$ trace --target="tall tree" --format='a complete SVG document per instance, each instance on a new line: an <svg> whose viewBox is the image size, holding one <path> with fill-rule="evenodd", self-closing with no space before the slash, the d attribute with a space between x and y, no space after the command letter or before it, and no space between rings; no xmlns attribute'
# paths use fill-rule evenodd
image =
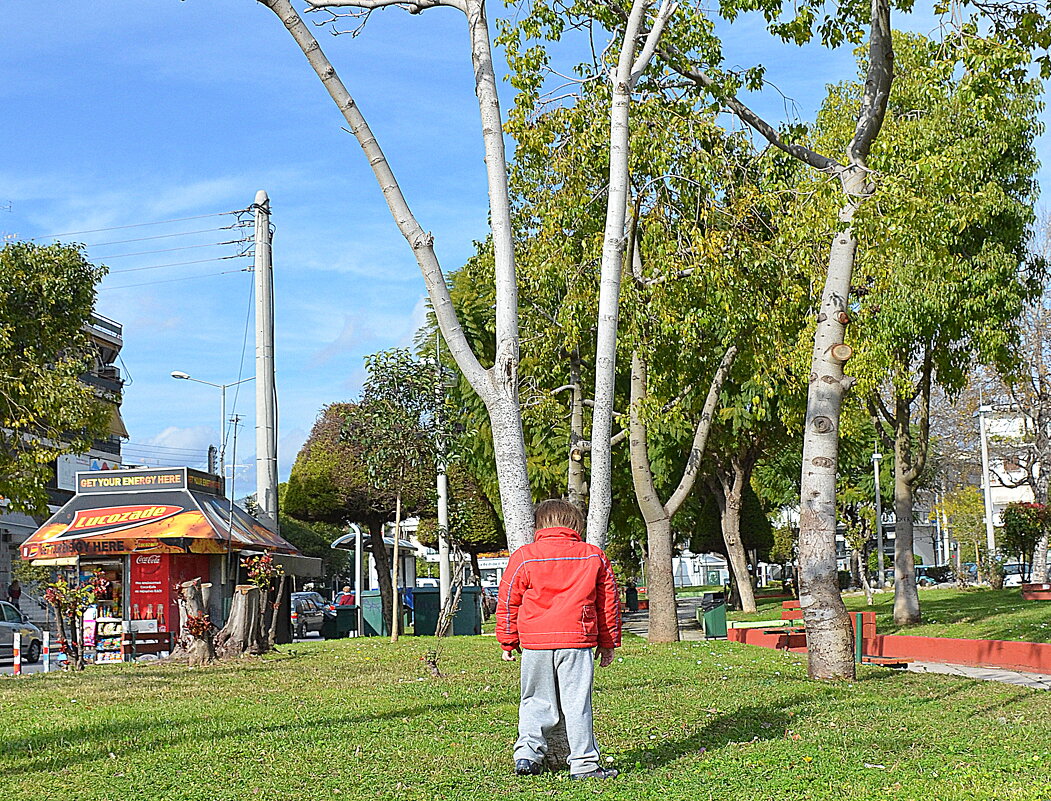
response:
<svg viewBox="0 0 1051 801"><path fill-rule="evenodd" d="M532 539L533 519L519 396L519 334L515 254L502 119L484 0L424 0L408 4L395 0L326 0L312 3L310 9L354 8L363 17L384 6L402 6L415 13L442 6L460 10L466 17L486 159L496 298L495 363L486 369L471 348L452 305L446 280L433 248L433 237L425 232L411 212L391 168L357 104L290 0L259 0L279 17L332 97L368 159L396 223L412 249L423 274L436 320L459 368L486 407L491 425L504 519L512 549ZM650 0L635 0L616 64L607 75L617 100L611 109L609 138L610 182L607 204L607 247L604 253L596 367L596 425L607 431L596 454L597 503L589 512L589 539L603 545L611 500L608 434L611 415L621 256L623 252L623 213L627 191L628 115L633 88L652 57L655 45L674 6L666 0L654 16L650 14ZM649 32L639 35L645 20L651 20Z"/></svg>
<svg viewBox="0 0 1051 801"><path fill-rule="evenodd" d="M834 225L825 225L831 240L822 296L816 315L805 426L799 540L800 600L807 627L809 673L813 678L840 679L854 677L852 629L839 592L835 545L836 525L835 487L840 415L844 397L854 379L844 376L844 366L853 351L843 343L850 316L849 294L858 244L852 223L859 209L876 194L875 174L868 165L869 154L882 126L894 75L889 0L841 5L826 13L823 0L795 3L790 11L778 0L766 2L727 2L720 5L720 13L731 20L747 10L761 9L774 36L802 45L817 35L828 46L859 41L868 28L868 65L862 102L843 111L853 123L853 133L840 156L798 142L797 130L779 131L740 100L740 89L760 90L764 83L764 69L759 67L743 71L725 68L722 47L706 11L700 8L679 15L657 49L664 63L778 149L838 184L840 201Z"/></svg>
<svg viewBox="0 0 1051 801"><path fill-rule="evenodd" d="M888 375L872 392L871 410L885 447L894 452L895 564L895 621L901 625L920 621L913 552L913 512L915 491L926 471L930 433L932 394L935 384L951 397L962 390L976 361L997 365L1005 372L1011 365L1021 312L1038 285L1029 267L1027 244L1035 198L1037 86L1025 76L1026 54L976 37L940 43L917 35L894 34L900 72L880 141L870 163L884 175L879 214L861 213L858 220L858 237L879 246L866 249L859 263L866 282L859 303L858 347L860 375ZM818 120L825 134L838 127L844 137L840 108L859 95L861 85L835 87Z"/></svg>
<svg viewBox="0 0 1051 801"><path fill-rule="evenodd" d="M86 452L95 440L105 435L110 410L79 377L91 366L91 344L83 329L90 319L97 285L107 268L91 265L79 246L58 244L43 246L17 241L0 248L0 494L10 502L12 509L46 515L47 503L46 485L52 474L52 464L61 454Z"/></svg>
<svg viewBox="0 0 1051 801"><path fill-rule="evenodd" d="M355 404L335 403L323 407L309 437L297 456L285 491L283 512L300 520L325 522L341 526L351 522L361 524L370 534L370 552L376 572L387 628L391 630L390 611L393 603L392 566L384 541L384 527L396 515L397 487L378 471L370 474L364 439L344 436L346 421L355 409ZM402 501L406 514L429 511L433 506L433 472L422 476L418 485L405 481L400 485Z"/></svg>

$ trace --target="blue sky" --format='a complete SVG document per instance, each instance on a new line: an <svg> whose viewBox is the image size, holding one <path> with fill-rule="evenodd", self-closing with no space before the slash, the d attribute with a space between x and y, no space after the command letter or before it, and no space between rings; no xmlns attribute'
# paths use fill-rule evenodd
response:
<svg viewBox="0 0 1051 801"><path fill-rule="evenodd" d="M413 257L391 219L357 143L341 129L342 118L288 34L269 10L250 0L7 2L0 37L0 234L28 238L112 228L62 238L89 244L89 255L115 271L102 284L97 311L124 324L125 420L131 434L125 461L202 464L207 445L218 439L218 390L169 378L173 369L219 384L253 373L254 342L251 332L241 361L252 279L246 259L162 266L237 253L237 245L202 247L238 238L232 216L212 216L151 226L141 224L245 209L260 188L269 192L273 213L281 478L286 476L322 404L356 397L363 377L362 357L379 349L409 344L424 315L424 288ZM374 129L422 226L435 234L437 254L447 270L460 265L487 231L486 187L465 25L458 12L442 8L414 17L394 9L376 14L359 37L317 35ZM853 74L851 53L775 46L753 19L726 30L726 54L732 63L768 65L768 76L806 118L813 115L827 84ZM254 486L254 396L250 382L237 395L236 411L245 416L238 443L238 495ZM772 90L754 101L773 120L785 119L786 103Z"/></svg>

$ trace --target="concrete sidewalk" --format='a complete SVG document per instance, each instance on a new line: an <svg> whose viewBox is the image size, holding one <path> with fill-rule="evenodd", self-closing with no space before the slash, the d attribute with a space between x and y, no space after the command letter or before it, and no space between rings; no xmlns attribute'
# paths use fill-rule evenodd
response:
<svg viewBox="0 0 1051 801"><path fill-rule="evenodd" d="M927 662L912 662L904 669L911 672L926 673L935 673L958 676L985 681L993 681L1041 690L1051 690L1051 675L1007 670L999 668L975 667L945 663Z"/></svg>

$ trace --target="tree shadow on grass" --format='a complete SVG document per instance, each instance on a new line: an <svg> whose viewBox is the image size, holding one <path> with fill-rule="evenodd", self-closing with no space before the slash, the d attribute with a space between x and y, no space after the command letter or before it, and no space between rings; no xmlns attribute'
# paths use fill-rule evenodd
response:
<svg viewBox="0 0 1051 801"><path fill-rule="evenodd" d="M678 739L653 741L622 753L620 760L628 766L640 763L650 769L672 763L685 756L701 753L701 749L714 750L735 743L755 742L782 739L792 722L800 719L788 713L792 707L781 704L771 704L763 706L748 706L715 716L689 735Z"/></svg>
<svg viewBox="0 0 1051 801"><path fill-rule="evenodd" d="M0 757L7 757L5 770L16 774L36 771L51 772L114 758L127 758L137 753L183 746L198 746L205 735L202 731L202 722L208 720L221 724L221 719L203 717L184 717L177 720L158 718L81 725L68 729L53 729L45 733L0 740ZM358 726L438 713L450 713L500 704L496 699L490 702L475 700L469 703L424 704L368 714L306 717L283 723L235 726L221 729L213 735L215 739L246 741L264 735L302 731L308 736L320 727L327 729L348 726ZM202 704L201 711L206 714L208 708Z"/></svg>

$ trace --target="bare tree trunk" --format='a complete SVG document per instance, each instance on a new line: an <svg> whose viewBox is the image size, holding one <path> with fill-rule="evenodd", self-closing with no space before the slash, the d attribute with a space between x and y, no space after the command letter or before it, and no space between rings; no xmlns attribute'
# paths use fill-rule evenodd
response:
<svg viewBox="0 0 1051 801"><path fill-rule="evenodd" d="M251 651L256 645L259 639L260 613L260 591L256 585L237 585L233 594L230 616L225 626L216 636L214 642L216 655L220 658L239 657Z"/></svg>
<svg viewBox="0 0 1051 801"><path fill-rule="evenodd" d="M587 531L587 541L605 549L609 516L612 503L612 456L611 451L612 421L615 387L615 360L623 254L626 242L625 223L628 200L630 139L629 112L633 88L649 63L667 20L676 8L669 0L663 0L655 22L638 57L635 53L636 42L651 0L634 0L628 20L617 66L611 75L612 92L610 116L610 151L607 211L601 260L592 434L591 469Z"/></svg>
<svg viewBox="0 0 1051 801"><path fill-rule="evenodd" d="M1048 553L1049 541L1048 531L1045 524L1043 532L1038 540L1032 556L1031 565L1031 581L1035 583L1047 583L1049 579ZM1051 464L1045 465L1041 463L1036 480L1034 490L1035 501L1046 506L1048 502L1048 484L1051 477Z"/></svg>
<svg viewBox="0 0 1051 801"><path fill-rule="evenodd" d="M586 511L585 503L587 495L587 491L581 444L584 440L583 405L583 388L581 382L581 362L578 350L572 354L570 379L571 397L570 442L567 476L568 499L582 511Z"/></svg>
<svg viewBox="0 0 1051 801"><path fill-rule="evenodd" d="M200 635L193 634L185 629L180 630L180 638L179 647L185 650L191 667L208 664L215 660L216 653L213 641L214 629L210 627ZM207 610L204 604L200 578L180 584L180 612L184 607L187 618L196 617L207 614Z"/></svg>
<svg viewBox="0 0 1051 801"><path fill-rule="evenodd" d="M390 641L395 644L399 640L400 626L400 593L399 586L400 564L401 502L401 496L400 491L396 498L396 515L395 520L392 577L391 616Z"/></svg>
<svg viewBox="0 0 1051 801"><path fill-rule="evenodd" d="M861 561L860 550L853 546L850 551L849 561L850 583L850 589L855 590L861 588Z"/></svg>
<svg viewBox="0 0 1051 801"><path fill-rule="evenodd" d="M646 563L647 597L649 602L648 629L648 641L652 643L679 641L679 634L673 568L673 539L670 519L666 516L658 519L646 521L648 550Z"/></svg>
<svg viewBox="0 0 1051 801"><path fill-rule="evenodd" d="M274 650L276 646L276 642L277 630L279 622L279 614L284 601L288 575L282 574L279 580L277 593L272 605L273 610L270 616L266 645L268 651Z"/></svg>
<svg viewBox="0 0 1051 801"><path fill-rule="evenodd" d="M867 605L872 606L874 601L873 596L873 591L867 575L866 566L864 563L865 555L864 549L855 552L857 559L857 567L863 589L866 595Z"/></svg>
<svg viewBox="0 0 1051 801"><path fill-rule="evenodd" d="M896 447L895 460L895 491L894 495L895 517L895 556L894 563L895 585L894 620L897 625L905 625L919 623L921 618L918 592L915 577L913 511L913 485L902 475L906 471L901 449Z"/></svg>
<svg viewBox="0 0 1051 801"><path fill-rule="evenodd" d="M390 614L393 607L393 591L391 582L392 568L383 539L383 521L380 517L368 521L370 536L370 550L375 563L378 587L380 594L383 620L388 632L392 631Z"/></svg>
<svg viewBox="0 0 1051 801"><path fill-rule="evenodd" d="M720 512L720 525L729 564L735 580L741 611L752 613L756 611L755 595L750 574L748 570L748 559L740 534L741 513L744 485L748 480L750 469L746 469L738 457L734 455L728 468L720 466L715 477L709 481L710 488L717 501Z"/></svg>

